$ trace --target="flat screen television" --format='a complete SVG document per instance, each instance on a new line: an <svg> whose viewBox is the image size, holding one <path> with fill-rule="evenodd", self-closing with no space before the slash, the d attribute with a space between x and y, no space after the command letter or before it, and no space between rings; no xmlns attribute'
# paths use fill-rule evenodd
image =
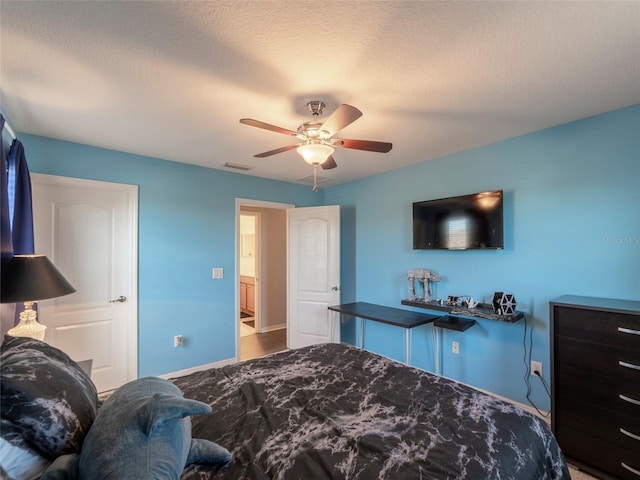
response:
<svg viewBox="0 0 640 480"><path fill-rule="evenodd" d="M413 203L413 248L417 250L430 249L461 250L472 249L503 249L503 190L497 190L454 197L417 202Z"/></svg>

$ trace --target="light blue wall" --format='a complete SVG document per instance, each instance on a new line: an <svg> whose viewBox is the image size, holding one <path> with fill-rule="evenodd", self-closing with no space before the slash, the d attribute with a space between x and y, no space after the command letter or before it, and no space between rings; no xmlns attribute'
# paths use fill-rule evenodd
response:
<svg viewBox="0 0 640 480"><path fill-rule="evenodd" d="M235 357L235 199L239 197L294 204L298 206L315 206L323 203L323 191L313 193L309 187L133 155L40 137L20 133L19 137L24 144L30 171L49 174L139 185L139 376L162 374ZM224 267L225 279L211 280L211 267ZM185 348L174 349L172 339L177 333L185 337Z"/></svg>
<svg viewBox="0 0 640 480"><path fill-rule="evenodd" d="M235 257L235 197L250 198L307 206L323 204L341 204L342 301L364 301L397 307L407 295L406 270L417 267L431 268L443 276L436 295L467 294L486 301L496 289L514 293L533 325L533 359L544 361L545 377L549 379L548 301L564 293L640 300L640 135L640 105L427 162L314 193L305 187L20 134L32 172L134 184L140 186L139 253L139 375L167 373L232 357L235 345L234 288L233 274L220 281L211 280L211 267L220 266L233 273ZM505 250L442 252L411 250L411 202L494 189L505 190ZM464 333L444 331L443 374L525 403L523 351L524 322L511 325L479 319L478 324ZM402 330L368 323L367 348L402 360ZM414 365L432 371L434 366L430 326L415 330L412 347ZM549 403L543 388L534 378L532 400L544 409ZM174 349L170 340L178 332L191 339L188 348ZM460 355L450 354L451 341L460 341ZM343 338L353 339L351 324L343 330Z"/></svg>
<svg viewBox="0 0 640 480"><path fill-rule="evenodd" d="M325 202L342 206L342 302L362 301L403 308L399 302L407 296L406 270L417 267L430 268L444 277L437 289L437 297L463 293L489 302L494 291L514 292L520 309L528 313L528 323L534 325L532 358L543 362L545 377L549 381L549 301L563 293L640 300L640 106L635 106L438 159L328 189L325 193ZM505 190L505 250L499 251L412 251L412 202L496 189ZM523 361L524 322L509 324L481 319L467 332L443 331L443 374L526 403L525 368ZM403 359L402 329L367 322L366 347L395 359ZM412 347L413 364L428 371L434 369L431 327L419 327L414 333ZM532 400L546 410L550 402L539 381L534 378ZM343 338L353 340L353 323L343 328ZM460 355L451 354L451 341L460 342Z"/></svg>

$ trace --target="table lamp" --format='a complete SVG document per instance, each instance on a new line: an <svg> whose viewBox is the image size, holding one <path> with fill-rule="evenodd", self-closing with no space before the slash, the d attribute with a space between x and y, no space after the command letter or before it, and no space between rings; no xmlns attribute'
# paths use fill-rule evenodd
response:
<svg viewBox="0 0 640 480"><path fill-rule="evenodd" d="M19 337L28 337L44 341L46 326L37 322L37 311L33 310L33 304L37 301L66 295L76 291L45 255L31 255L16 255L2 265L0 289L0 303L9 303L24 302L24 310L20 314L20 319L18 325L8 331L8 335Z"/></svg>

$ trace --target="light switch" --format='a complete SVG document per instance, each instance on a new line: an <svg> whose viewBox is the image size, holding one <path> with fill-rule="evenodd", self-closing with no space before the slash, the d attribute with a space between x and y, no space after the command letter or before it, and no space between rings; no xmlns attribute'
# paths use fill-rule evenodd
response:
<svg viewBox="0 0 640 480"><path fill-rule="evenodd" d="M212 278L215 279L222 279L224 275L224 273L223 268L213 268L212 271Z"/></svg>

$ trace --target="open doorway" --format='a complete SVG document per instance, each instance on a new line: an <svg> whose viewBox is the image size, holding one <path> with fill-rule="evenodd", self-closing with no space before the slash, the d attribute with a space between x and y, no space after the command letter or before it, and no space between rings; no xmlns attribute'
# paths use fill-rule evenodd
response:
<svg viewBox="0 0 640 480"><path fill-rule="evenodd" d="M258 239L256 233L259 229L261 212L243 212L241 209L240 222L240 256L239 260L240 278L239 294L240 302L239 306L240 310L240 333L241 337L251 335L255 335L257 330L256 319L256 290L255 286L259 265L256 244Z"/></svg>
<svg viewBox="0 0 640 480"><path fill-rule="evenodd" d="M237 310L237 326L238 332L237 359L246 360L285 350L286 346L287 322L287 283L286 279L287 261L287 243L286 210L293 205L237 199L238 246L237 255L238 301Z"/></svg>

